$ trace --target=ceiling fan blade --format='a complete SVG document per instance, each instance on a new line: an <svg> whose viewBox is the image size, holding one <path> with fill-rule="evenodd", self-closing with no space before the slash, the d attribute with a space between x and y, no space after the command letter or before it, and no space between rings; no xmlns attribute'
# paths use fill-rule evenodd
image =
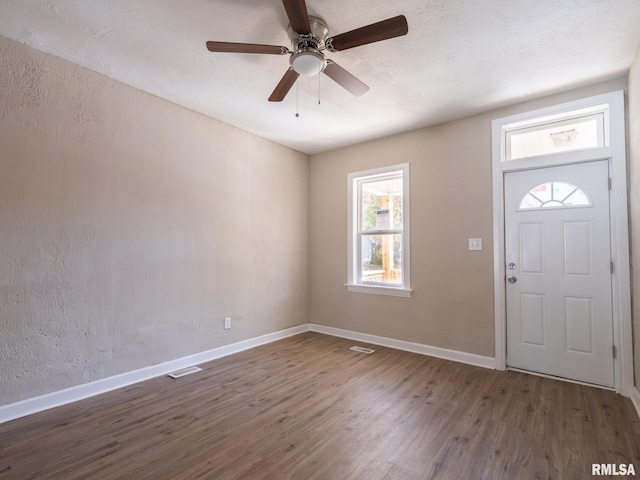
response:
<svg viewBox="0 0 640 480"><path fill-rule="evenodd" d="M280 81L269 98L268 100L271 102L281 102L285 97L300 75L291 68L285 73L285 74Z"/></svg>
<svg viewBox="0 0 640 480"><path fill-rule="evenodd" d="M369 90L369 87L339 65L332 61L328 61L324 71L325 74L348 91L355 96L361 96Z"/></svg>
<svg viewBox="0 0 640 480"><path fill-rule="evenodd" d="M305 2L305 0L283 0L283 4L287 13L291 26L294 32L300 34L307 34L311 33L311 28L309 20L308 13Z"/></svg>
<svg viewBox="0 0 640 480"><path fill-rule="evenodd" d="M269 45L238 43L227 42L207 41L206 44L208 50L212 52L244 53L259 54L276 54L280 55L289 53L289 51L286 47Z"/></svg>
<svg viewBox="0 0 640 480"><path fill-rule="evenodd" d="M401 15L372 24L338 35L327 40L328 49L335 52L396 37L404 35L408 33L408 24L405 16Z"/></svg>

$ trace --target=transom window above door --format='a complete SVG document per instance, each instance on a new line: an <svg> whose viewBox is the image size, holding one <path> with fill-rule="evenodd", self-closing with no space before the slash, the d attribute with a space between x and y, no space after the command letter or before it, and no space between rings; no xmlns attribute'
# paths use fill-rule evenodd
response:
<svg viewBox="0 0 640 480"><path fill-rule="evenodd" d="M508 161L573 151L591 149L604 147L608 143L607 120L608 110L606 106L599 106L586 109L576 110L553 116L540 118L531 121L514 123L503 128L503 161Z"/></svg>
<svg viewBox="0 0 640 480"><path fill-rule="evenodd" d="M592 205L591 200L588 194L580 188L570 183L561 181L551 181L535 186L521 199L518 210L550 208L577 207L586 207Z"/></svg>

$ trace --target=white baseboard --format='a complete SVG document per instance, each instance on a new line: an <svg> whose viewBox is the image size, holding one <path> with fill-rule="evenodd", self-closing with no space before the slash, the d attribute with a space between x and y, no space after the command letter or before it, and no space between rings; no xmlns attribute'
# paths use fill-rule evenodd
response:
<svg viewBox="0 0 640 480"><path fill-rule="evenodd" d="M384 337L315 324L305 324L210 350L170 361L84 384L6 405L0 407L0 424L12 420L108 392L191 366L200 364L305 332L310 331L397 349L487 368L495 369L495 358L488 357ZM633 402L640 411L640 396Z"/></svg>
<svg viewBox="0 0 640 480"><path fill-rule="evenodd" d="M77 401L163 375L184 368L213 360L308 331L309 325L305 324L206 351L174 360L84 384L6 405L0 407L0 424L15 419Z"/></svg>
<svg viewBox="0 0 640 480"><path fill-rule="evenodd" d="M640 418L640 393L636 387L632 387L631 389L631 393L630 397L635 407L637 413Z"/></svg>
<svg viewBox="0 0 640 480"><path fill-rule="evenodd" d="M187 367L200 364L262 345L309 331L425 355L491 369L497 368L495 358L483 356L385 337L316 324L305 324L210 350L171 361L65 389L0 407L0 424L15 419L67 404L173 372ZM640 393L636 388L632 388L630 397L640 418Z"/></svg>
<svg viewBox="0 0 640 480"><path fill-rule="evenodd" d="M326 326L314 324L309 324L309 330L320 333L382 346L425 355L477 366L492 369L496 368L495 358L483 356L416 343L363 333Z"/></svg>

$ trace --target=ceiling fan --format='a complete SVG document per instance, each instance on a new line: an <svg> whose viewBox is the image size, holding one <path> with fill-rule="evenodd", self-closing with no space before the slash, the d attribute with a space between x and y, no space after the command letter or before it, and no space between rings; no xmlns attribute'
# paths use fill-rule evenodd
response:
<svg viewBox="0 0 640 480"><path fill-rule="evenodd" d="M289 68L269 98L270 102L279 102L283 100L300 75L307 76L323 73L339 84L355 96L359 96L368 91L369 87L325 55L324 51L336 52L404 35L409 31L406 16L400 15L328 38L327 23L319 17L308 15L305 0L282 0L290 22L288 30L292 45L292 49L282 46L211 41L206 42L207 49L212 52L290 55Z"/></svg>

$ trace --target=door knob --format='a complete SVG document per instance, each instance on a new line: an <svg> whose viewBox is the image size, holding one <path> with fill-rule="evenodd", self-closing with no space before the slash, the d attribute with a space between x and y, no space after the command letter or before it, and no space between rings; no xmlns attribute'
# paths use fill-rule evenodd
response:
<svg viewBox="0 0 640 480"><path fill-rule="evenodd" d="M509 276L507 279L509 283L516 283L517 279L515 276Z"/></svg>

